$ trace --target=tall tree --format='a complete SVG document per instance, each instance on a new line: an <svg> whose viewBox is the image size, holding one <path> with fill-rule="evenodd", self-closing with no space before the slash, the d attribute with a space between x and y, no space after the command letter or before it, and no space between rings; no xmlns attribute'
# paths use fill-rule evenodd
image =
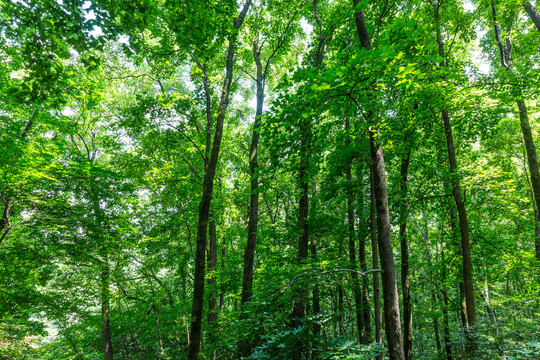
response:
<svg viewBox="0 0 540 360"><path fill-rule="evenodd" d="M390 360L404 360L405 356L403 347L398 294L394 260L391 238L391 231L386 184L386 174L382 144L380 138L380 129L375 120L376 116L376 109L369 109L367 117L371 127L369 132L370 138L370 159L373 170L372 178L377 212L377 235L380 261L382 270L383 293L386 336L388 343ZM371 40L365 23L363 11L358 0L352 0L355 8L355 18L356 28L362 48L366 51L371 50Z"/></svg>
<svg viewBox="0 0 540 360"><path fill-rule="evenodd" d="M469 227L465 205L462 195L461 184L458 173L458 167L452 129L449 112L447 108L443 108L441 112L441 116L443 123L446 140L449 166L451 177L452 191L458 214L461 242L462 266L465 300L467 308L467 327L474 328L476 324L476 311L474 297L474 289L472 267L472 260L470 246L470 236ZM444 40L442 36L442 25L440 19L440 9L443 1L439 1L427 0L433 9L433 17L436 28L436 39L438 46L438 53L442 60L439 64L440 69L447 66L447 56L450 52L445 50ZM471 350L475 349L475 337L471 334L469 341Z"/></svg>
<svg viewBox="0 0 540 360"><path fill-rule="evenodd" d="M213 195L214 179L220 151L224 122L229 101L229 94L233 76L233 70L235 50L237 45L238 31L241 27L251 4L251 0L248 0L244 5L238 17L234 18L233 30L229 38L229 41L226 60L226 72L223 84L220 102L216 117L214 137L208 164L205 170L203 183L202 196L199 206L199 213L197 227L197 237L195 259L195 264L194 285L192 307L192 317L190 329L190 341L187 352L187 360L196 360L200 349L202 329L202 318L204 303L206 238L210 211L210 205Z"/></svg>

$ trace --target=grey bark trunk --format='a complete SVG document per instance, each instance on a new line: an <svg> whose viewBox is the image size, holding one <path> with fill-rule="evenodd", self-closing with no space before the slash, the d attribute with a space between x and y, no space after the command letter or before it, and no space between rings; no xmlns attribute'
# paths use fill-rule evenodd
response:
<svg viewBox="0 0 540 360"><path fill-rule="evenodd" d="M532 21L538 30L539 32L540 30L540 14L536 9L531 3L530 1L524 1L523 6Z"/></svg>
<svg viewBox="0 0 540 360"><path fill-rule="evenodd" d="M378 128L370 130L370 139L371 157L373 165L373 179L375 199L377 210L377 239L382 272L384 314L386 335L390 360L404 360L405 356L403 348L399 302L395 269L393 251L391 241L391 229L388 204L388 199L386 189L386 180L385 167L382 146L380 142L380 130Z"/></svg>

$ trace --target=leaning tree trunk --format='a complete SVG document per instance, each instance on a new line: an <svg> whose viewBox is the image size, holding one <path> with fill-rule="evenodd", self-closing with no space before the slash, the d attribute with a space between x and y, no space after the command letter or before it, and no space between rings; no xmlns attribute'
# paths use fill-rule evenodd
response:
<svg viewBox="0 0 540 360"><path fill-rule="evenodd" d="M241 26L248 10L251 4L251 0L247 0L243 7L241 12L238 17L234 19L234 28L229 39L226 63L226 72L223 84L222 93L216 120L215 132L210 156L205 171L203 183L202 196L199 206L199 213L197 227L197 241L195 259L194 284L189 342L187 353L187 360L196 360L200 349L204 300L205 274L205 258L207 231L210 209L210 205L213 194L214 179L218 160L223 130L225 116L229 101L229 92L233 74L233 66L235 49L238 35L238 30Z"/></svg>
<svg viewBox="0 0 540 360"><path fill-rule="evenodd" d="M530 1L525 1L524 3L523 1L523 6L534 24L538 30L539 32L540 30L540 14L536 9L531 3Z"/></svg>
<svg viewBox="0 0 540 360"><path fill-rule="evenodd" d="M531 186L533 190L534 200L536 205L536 209L540 209L540 174L536 149L533 138L526 106L524 100L518 100L517 103L519 110L520 123L523 135L529 169ZM535 217L535 250L536 258L540 261L540 228L537 217Z"/></svg>
<svg viewBox="0 0 540 360"><path fill-rule="evenodd" d="M529 169L531 187L532 187L535 206L535 250L536 258L540 261L540 228L536 212L540 207L540 177L537 153L532 134L526 105L520 94L516 102L519 110L520 125L522 130ZM512 59L511 55L512 49L512 44L510 35L509 33L504 42L502 42L500 25L497 20L497 14L494 1L492 0L490 4L491 5L493 25L495 39L499 48L501 65L510 72L512 71ZM540 31L540 15L528 0L523 4L529 15Z"/></svg>

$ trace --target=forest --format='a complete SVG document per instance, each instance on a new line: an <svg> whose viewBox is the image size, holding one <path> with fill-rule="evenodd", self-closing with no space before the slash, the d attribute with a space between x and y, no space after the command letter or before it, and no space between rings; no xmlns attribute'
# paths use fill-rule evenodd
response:
<svg viewBox="0 0 540 360"><path fill-rule="evenodd" d="M528 0L0 0L0 359L84 360L373 359L407 360L418 359L540 359L540 171L536 144L540 135L540 1Z"/></svg>

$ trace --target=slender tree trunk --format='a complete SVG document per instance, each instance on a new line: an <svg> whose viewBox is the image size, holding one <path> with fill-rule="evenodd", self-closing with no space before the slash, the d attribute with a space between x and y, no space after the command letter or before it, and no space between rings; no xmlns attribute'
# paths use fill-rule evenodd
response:
<svg viewBox="0 0 540 360"><path fill-rule="evenodd" d="M313 286L312 295L312 315L315 317L320 314L321 309L320 306L320 291L319 287L318 282L314 282ZM310 242L310 247L311 257L314 262L318 261L317 250L317 241L315 236L312 236ZM313 333L316 335L320 334L321 328L321 324L315 319L313 326ZM314 202L311 208L312 215L310 216L315 217L316 211L316 202ZM315 198L316 195L316 190L315 181L312 181L312 193Z"/></svg>
<svg viewBox="0 0 540 360"><path fill-rule="evenodd" d="M362 298L363 328L362 336L360 339L360 344L367 344L371 343L371 334L370 309L370 305L369 284L368 279L365 275L362 280ZM360 239L360 264L362 273L367 271L366 257L365 244L365 238Z"/></svg>
<svg viewBox="0 0 540 360"><path fill-rule="evenodd" d="M299 174L299 179L300 197L298 207L298 226L299 230L297 263L300 265L307 259L309 248L309 237L308 226L309 204L308 195L310 179L309 174L310 155L311 120L309 117L302 123L302 130L299 155L300 161ZM296 298L293 304L292 319L291 323L292 327L296 328L302 325L303 319L305 315L306 301L306 286L301 284L300 288L297 293ZM316 2L314 2L314 16L319 25L319 39L313 60L314 66L318 69L322 63L325 49L325 43L331 39L332 29L329 34L324 34L322 25L318 17L317 12ZM294 360L299 360L302 358L303 346L299 342L293 356Z"/></svg>
<svg viewBox="0 0 540 360"><path fill-rule="evenodd" d="M399 231L401 251L401 272L403 303L403 340L405 356L407 360L412 360L412 332L413 328L412 319L412 312L409 279L409 256L407 236L407 230L408 208L407 202L408 186L408 172L410 161L411 151L409 150L406 155L401 161L401 198L402 196L400 207L400 227Z"/></svg>
<svg viewBox="0 0 540 360"><path fill-rule="evenodd" d="M377 238L377 231L376 224L377 220L376 205L373 181L373 167L370 166L370 194L371 199L370 204L370 234L372 250L372 269L379 269ZM379 345L383 346L382 321L382 317L380 297L379 272L373 272L373 290L374 294L373 298L374 306L375 340ZM383 360L383 354L377 355L377 360Z"/></svg>
<svg viewBox="0 0 540 360"><path fill-rule="evenodd" d="M224 121L229 101L229 92L233 74L233 66L236 43L238 35L238 30L241 26L248 10L251 4L251 0L247 0L242 9L238 17L234 19L234 29L230 36L226 62L226 72L223 84L222 93L217 115L213 142L208 164L205 170L201 201L199 205L199 214L197 226L197 241L195 259L194 284L190 332L190 340L187 352L187 360L196 360L200 349L202 330L202 324L204 301L205 273L205 258L207 230L209 218L210 204L213 196L214 178L218 161L223 129Z"/></svg>
<svg viewBox="0 0 540 360"><path fill-rule="evenodd" d="M363 331L361 335L360 342L362 344L367 344L371 343L371 334L370 311L370 305L369 284L368 277L364 276L362 279L362 304L361 302L363 317L362 315L363 325ZM366 226L362 223L364 219L364 212L363 195L362 198L359 202L360 206L359 217L360 221L359 232L360 230L359 243L359 256L360 268L362 272L368 272L366 258Z"/></svg>
<svg viewBox="0 0 540 360"><path fill-rule="evenodd" d="M529 169L531 186L533 190L534 200L536 205L536 209L540 209L540 174L536 149L531 129L526 105L523 100L518 100L517 103L519 110L520 123L523 135ZM540 228L537 217L535 217L535 250L536 258L540 261Z"/></svg>
<svg viewBox="0 0 540 360"><path fill-rule="evenodd" d="M225 237L222 238L221 249L221 269L224 270L225 268L225 263L226 245L226 241ZM219 302L219 307L221 310L224 306L224 297L225 297L223 292L220 293Z"/></svg>
<svg viewBox="0 0 540 360"><path fill-rule="evenodd" d="M365 334L364 323L364 315L362 307L362 295L359 281L357 273L351 273L351 277L355 303L355 311L357 327L360 343L364 343ZM355 232L354 225L355 219L353 206L354 206L352 197L353 195L350 190L347 199L348 227L349 253L350 269L357 269L355 238ZM346 170L346 175L349 182L349 187L352 180L352 176L350 167L350 163Z"/></svg>
<svg viewBox="0 0 540 360"><path fill-rule="evenodd" d="M443 333L446 355L446 360L453 360L452 355L450 337L450 332L448 310L448 303L449 301L446 289L444 284L446 283L446 268L444 247L441 254L443 266L442 275L442 280L441 282L443 287L442 291L443 301L442 307L443 317Z"/></svg>
<svg viewBox="0 0 540 360"><path fill-rule="evenodd" d="M102 266L101 279L101 312L102 334L102 340L104 356L104 360L113 360L113 351L111 335L110 322L110 291L109 268L107 256L105 255Z"/></svg>
<svg viewBox="0 0 540 360"><path fill-rule="evenodd" d="M217 305L216 279L214 272L216 271L217 267L217 234L215 221L212 219L209 223L209 249L207 258L208 268L210 275L208 279L208 285L210 289L208 300L209 313L208 314L208 322L211 324L215 324L218 318Z"/></svg>
<svg viewBox="0 0 540 360"><path fill-rule="evenodd" d="M405 356L403 348L401 325L398 294L393 252L391 241L391 231L386 184L385 166L382 145L380 141L380 129L375 123L375 112L369 112L368 117L371 126L370 133L371 160L373 169L373 186L377 211L378 245L382 272L383 293L385 324L390 360L404 360ZM365 24L363 12L359 7L359 0L353 0L353 4L356 10L355 15L356 28L362 47L366 50L371 50L371 45L369 35Z"/></svg>
<svg viewBox="0 0 540 360"><path fill-rule="evenodd" d="M263 112L264 96L264 90L263 83L264 79L263 70L257 43L253 43L253 55L256 65L257 72L256 77L256 101L257 101L255 118L253 125L249 162L251 183L250 184L251 189L247 236L247 243L244 254L244 266L242 296L242 306L249 301L252 295L254 263L254 258L257 236L259 197L258 188L258 154L257 154L259 138L260 120Z"/></svg>
<svg viewBox="0 0 540 360"><path fill-rule="evenodd" d="M301 267L308 256L309 244L308 219L309 209L308 196L309 174L309 137L310 133L309 126L309 122L304 123L304 130L302 136L300 148L300 166L299 177L301 196L299 201L298 214L298 224L299 230L297 263ZM293 303L292 320L291 324L293 328L297 328L301 326L305 317L306 299L306 288L304 281L300 286L296 293L296 297ZM295 351L292 357L296 360L301 360L303 351L303 343L297 342Z"/></svg>
<svg viewBox="0 0 540 360"><path fill-rule="evenodd" d="M433 324L435 336L436 348L438 353L440 353L442 349L440 338L439 326L438 319L439 318L435 317L433 319ZM434 306L438 303L437 298L434 291L432 291L431 295Z"/></svg>
<svg viewBox="0 0 540 360"><path fill-rule="evenodd" d="M519 111L520 124L524 140L528 163L529 167L530 181L533 192L535 207L535 211L540 208L540 176L537 153L532 134L526 105L523 99L519 98L517 104ZM491 5L494 32L496 41L500 51L500 60L503 67L512 72L511 63L511 58L512 44L510 35L509 34L503 43L501 36L500 27L497 20L497 15L494 1L492 0ZM530 1L526 1L522 4L540 32L540 15L537 10L533 7ZM538 223L538 217L535 212L535 250L536 258L540 261L540 227Z"/></svg>
<svg viewBox="0 0 540 360"><path fill-rule="evenodd" d="M540 30L540 14L536 9L531 3L530 1L525 1L524 3L523 1L523 6L532 21L538 30L539 32Z"/></svg>
<svg viewBox="0 0 540 360"><path fill-rule="evenodd" d="M460 183L457 172L457 163L455 153L452 130L448 113L446 109L442 113L443 120L447 142L447 147L451 174L454 178L452 180L452 187L454 198L458 212L459 223L461 239L461 246L463 261L463 278L465 298L467 309L467 321L469 326L474 326L476 323L476 315L474 297L474 293L472 269L472 259L470 249L470 242L469 229L466 211L461 192Z"/></svg>
<svg viewBox="0 0 540 360"><path fill-rule="evenodd" d="M158 310L155 300L155 291L153 286L152 281L148 276L147 279L150 285L152 294L152 310L154 314L154 318L156 323L156 327L158 336L158 341L160 349L160 354L159 358L162 359L164 358L165 354L164 355L163 341L161 329L159 321Z"/></svg>
<svg viewBox="0 0 540 360"><path fill-rule="evenodd" d="M457 208L461 241L463 278L465 298L467 309L467 318L469 327L474 327L476 323L476 314L474 296L473 278L472 269L472 259L470 249L470 240L469 229L466 210L462 196L460 181L458 175L458 169L456 157L452 129L449 114L447 109L442 109L442 118L444 126L450 171L452 177L451 182L454 199ZM446 67L446 58L440 25L439 16L439 5L434 3L434 19L437 25L437 41L439 50L439 54L443 59L439 67ZM474 351L476 349L475 338L474 334L469 334L468 342L470 350Z"/></svg>
<svg viewBox="0 0 540 360"><path fill-rule="evenodd" d="M350 266L351 269L358 269L356 258L356 240L354 224L355 224L354 203L354 193L352 187L352 178L351 163L347 164L346 175L348 184L347 205L348 233L349 256ZM355 311L358 335L360 344L369 344L366 340L367 336L365 327L365 323L362 294L362 289L361 289L357 273L351 272L350 276L351 276L353 290L355 303ZM349 130L350 125L348 118L346 121L346 130ZM364 256L364 263L365 261L365 254Z"/></svg>

